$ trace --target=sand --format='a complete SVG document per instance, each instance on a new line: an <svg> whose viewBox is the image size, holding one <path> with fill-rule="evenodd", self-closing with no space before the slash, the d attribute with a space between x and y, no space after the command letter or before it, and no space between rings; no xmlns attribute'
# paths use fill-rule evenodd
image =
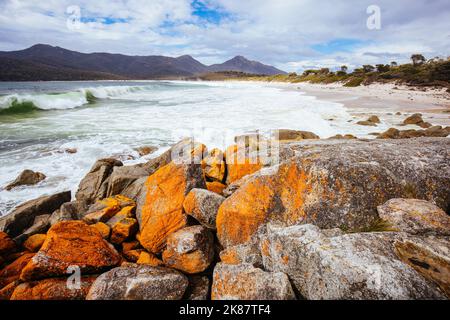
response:
<svg viewBox="0 0 450 320"><path fill-rule="evenodd" d="M347 108L352 115L359 117L372 114L387 118L392 121L402 121L405 117L414 113L422 113L424 121L430 122L434 125L450 126L450 93L446 92L446 89L428 89L414 88L389 84L375 84L351 88L344 87L340 84L319 84L299 83L294 86L301 91L308 95L315 96L317 99L341 103ZM395 115L398 111L402 115Z"/></svg>

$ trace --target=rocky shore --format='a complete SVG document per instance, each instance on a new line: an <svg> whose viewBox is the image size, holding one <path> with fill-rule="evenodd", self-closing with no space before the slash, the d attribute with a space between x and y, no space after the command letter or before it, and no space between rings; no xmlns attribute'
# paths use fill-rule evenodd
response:
<svg viewBox="0 0 450 320"><path fill-rule="evenodd" d="M419 134L384 133L372 141L342 135L324 141L312 133L280 129L275 140L254 134L237 137L236 143L225 150L213 149L189 139L181 141L161 155L143 164L125 166L117 159L99 159L81 182L74 197L68 192L46 196L24 203L0 219L0 300L59 300L63 299L112 300L184 299L189 300L342 299L448 299L450 295L450 151L449 129L440 127L419 129ZM43 179L43 175L27 172L27 181Z"/></svg>

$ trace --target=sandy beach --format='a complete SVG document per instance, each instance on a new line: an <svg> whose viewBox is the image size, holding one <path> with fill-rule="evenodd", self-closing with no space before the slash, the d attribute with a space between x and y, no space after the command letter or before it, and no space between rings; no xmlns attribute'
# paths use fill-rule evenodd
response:
<svg viewBox="0 0 450 320"><path fill-rule="evenodd" d="M351 88L344 87L340 84L321 84L299 83L294 86L308 95L314 96L321 100L336 102L341 103L357 118L363 117L367 114L373 114L377 115L391 123L400 122L408 115L415 113L422 113L424 120L435 125L450 126L450 93L446 92L446 89L429 89L415 88L390 84L373 84L369 86L363 86ZM396 115L399 111L402 115Z"/></svg>

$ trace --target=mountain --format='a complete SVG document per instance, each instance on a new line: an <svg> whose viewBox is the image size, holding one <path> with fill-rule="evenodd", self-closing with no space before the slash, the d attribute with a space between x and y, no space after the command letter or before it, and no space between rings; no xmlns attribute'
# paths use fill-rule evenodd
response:
<svg viewBox="0 0 450 320"><path fill-rule="evenodd" d="M219 71L238 71L255 74L273 75L284 72L273 67L265 65L255 61L251 61L239 56L224 63L211 66L206 66L188 55L181 56L176 58L161 56L131 56L119 54L101 53L82 53L48 45L39 44L23 50L6 52L0 52L0 80L22 80L26 78L33 80L51 80L64 78L64 74L67 73L67 80L82 79L112 79L116 78L125 79L147 79L178 78ZM15 66L19 75L14 76ZM27 76L27 69L33 75ZM4 76L3 71L9 74ZM41 69L41 74L37 71Z"/></svg>
<svg viewBox="0 0 450 320"><path fill-rule="evenodd" d="M216 64L209 67L210 71L218 72L225 71L232 71L243 72L248 74L271 75L282 74L286 73L274 67L267 65L261 63L256 61L251 61L242 56L237 56L221 64Z"/></svg>

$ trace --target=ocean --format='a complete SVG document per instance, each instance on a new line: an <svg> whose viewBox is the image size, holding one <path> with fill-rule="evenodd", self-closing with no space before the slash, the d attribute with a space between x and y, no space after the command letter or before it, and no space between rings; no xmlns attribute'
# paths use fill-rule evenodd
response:
<svg viewBox="0 0 450 320"><path fill-rule="evenodd" d="M97 81L93 82L0 82L0 215L5 214L20 203L43 195L71 189L74 194L80 181L98 158L117 157L127 164L143 162L163 152L172 144L185 137L192 137L210 147L224 148L233 143L234 136L259 130L264 134L269 134L270 130L283 128L311 131L324 138L339 134L351 133L366 137L373 129L347 123L352 117L342 104L322 101L302 93L293 85L233 82L130 81ZM2 189L25 169L40 171L48 177L38 185L21 187L8 191ZM156 153L140 158L135 148L149 145L160 148ZM66 153L65 149L77 149L77 153Z"/></svg>

